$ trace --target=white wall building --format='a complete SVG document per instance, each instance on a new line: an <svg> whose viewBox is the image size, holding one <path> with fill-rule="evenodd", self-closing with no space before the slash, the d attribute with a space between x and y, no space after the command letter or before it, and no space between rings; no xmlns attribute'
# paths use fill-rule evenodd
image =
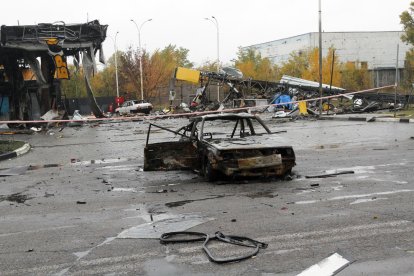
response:
<svg viewBox="0 0 414 276"><path fill-rule="evenodd" d="M322 33L322 40L323 57L331 46L335 48L341 62L355 62L366 63L369 70L377 70L395 68L397 57L397 45L399 45L399 68L404 68L405 53L409 50L410 46L400 40L403 32L399 31L380 31L378 32L326 32ZM248 46L243 49L253 48L260 52L261 56L269 58L274 64L280 65L289 59L291 53L314 48L319 46L319 33L314 32L296 36Z"/></svg>

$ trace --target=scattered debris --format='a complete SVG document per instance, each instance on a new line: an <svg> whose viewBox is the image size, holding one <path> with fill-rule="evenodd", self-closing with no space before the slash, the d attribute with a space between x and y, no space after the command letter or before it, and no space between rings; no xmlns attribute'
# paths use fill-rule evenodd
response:
<svg viewBox="0 0 414 276"><path fill-rule="evenodd" d="M7 195L9 196L4 196L0 195L0 202L5 200L7 201L19 203L26 203L24 202L33 198L26 195L21 194L23 193L14 193L16 194Z"/></svg>
<svg viewBox="0 0 414 276"><path fill-rule="evenodd" d="M356 172L352 171L342 171L340 172L332 173L319 175L309 176L304 176L307 178L323 178L334 177L338 175L349 174L353 174Z"/></svg>
<svg viewBox="0 0 414 276"><path fill-rule="evenodd" d="M218 231L212 236L204 233L198 232L171 232L162 234L160 238L160 244L179 243L186 243L191 242L204 241L202 247L204 251L210 260L210 261L221 264L224 263L237 262L254 257L258 254L259 250L267 248L268 244L245 237L239 236L230 235L226 235ZM207 245L210 241L215 241L239 246L255 248L251 253L245 255L227 258L219 258L213 255ZM192 237L190 238L172 239L170 238L176 236Z"/></svg>
<svg viewBox="0 0 414 276"><path fill-rule="evenodd" d="M198 199L190 200L185 200L173 202L165 203L165 206L172 208L182 206L186 204L191 203L197 201L203 201L211 199L215 199L225 197L224 195L220 195L212 197Z"/></svg>
<svg viewBox="0 0 414 276"><path fill-rule="evenodd" d="M44 197L46 198L55 196L56 195L52 193L48 193L46 191Z"/></svg>
<svg viewBox="0 0 414 276"><path fill-rule="evenodd" d="M14 129L12 130L4 130L0 131L0 135L7 135L24 134L33 134L33 130L21 129Z"/></svg>
<svg viewBox="0 0 414 276"><path fill-rule="evenodd" d="M342 270L351 263L351 262L346 259L342 256L337 253L335 253L330 256L301 272L298 276L312 276L316 275L321 276L328 276L335 275L340 271Z"/></svg>
<svg viewBox="0 0 414 276"><path fill-rule="evenodd" d="M35 131L33 132L38 132L42 131L42 128L40 127L32 127L29 129Z"/></svg>
<svg viewBox="0 0 414 276"><path fill-rule="evenodd" d="M118 188L110 187L113 189L110 189L114 192L131 192L135 193L138 191L134 188Z"/></svg>
<svg viewBox="0 0 414 276"><path fill-rule="evenodd" d="M72 120L75 120L66 124L70 127L78 127L83 125L84 121L86 121L86 117L85 119L81 114L80 116L79 110L75 110L73 115Z"/></svg>

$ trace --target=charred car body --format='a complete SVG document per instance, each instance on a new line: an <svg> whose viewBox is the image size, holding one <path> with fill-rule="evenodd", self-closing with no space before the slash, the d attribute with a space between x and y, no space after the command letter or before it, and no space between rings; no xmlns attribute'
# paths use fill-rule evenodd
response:
<svg viewBox="0 0 414 276"><path fill-rule="evenodd" d="M144 150L144 171L190 169L198 171L212 182L222 175L232 177L242 176L265 177L282 176L290 173L295 163L295 155L292 147L284 144L280 136L275 136L258 116L246 113L230 114L208 115L190 118L189 124L175 131L153 124L149 126L146 146ZM180 137L179 141L152 143L148 143L152 126L171 132ZM273 135L270 139L268 135Z"/></svg>

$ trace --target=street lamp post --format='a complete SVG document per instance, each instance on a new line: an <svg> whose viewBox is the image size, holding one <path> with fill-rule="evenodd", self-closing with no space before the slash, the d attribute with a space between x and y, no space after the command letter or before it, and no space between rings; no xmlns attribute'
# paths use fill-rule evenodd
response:
<svg viewBox="0 0 414 276"><path fill-rule="evenodd" d="M220 66L219 49L219 24L217 19L215 16L211 16L211 18L206 18L204 19L210 21L216 26L217 36L217 73L221 72L220 71ZM218 83L217 88L217 101L220 102L220 86Z"/></svg>
<svg viewBox="0 0 414 276"><path fill-rule="evenodd" d="M141 30L142 28L145 23L150 21L153 19L149 19L145 20L138 28L138 24L132 19L130 21L134 23L136 27L138 32L139 46L139 52L140 78L141 96L141 100L144 100L143 85L143 76L142 61L142 57L141 38Z"/></svg>
<svg viewBox="0 0 414 276"><path fill-rule="evenodd" d="M322 113L322 97L323 93L322 84L322 17L321 0L319 0L319 84L320 100L319 115L323 114Z"/></svg>
<svg viewBox="0 0 414 276"><path fill-rule="evenodd" d="M117 42L117 36L119 32L118 30L115 36L114 42L115 54L115 70L116 82L116 86L117 96L119 99L119 90L118 73L117 56L117 45L116 40Z"/></svg>

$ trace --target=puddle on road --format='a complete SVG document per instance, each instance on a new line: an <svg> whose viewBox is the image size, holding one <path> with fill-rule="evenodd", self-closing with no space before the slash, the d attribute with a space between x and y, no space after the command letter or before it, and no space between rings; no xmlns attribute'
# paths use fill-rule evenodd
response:
<svg viewBox="0 0 414 276"><path fill-rule="evenodd" d="M120 171L130 171L135 169L137 170L141 169L139 168L141 167L135 164L130 164L132 165L120 165L104 166L96 169L103 170Z"/></svg>
<svg viewBox="0 0 414 276"><path fill-rule="evenodd" d="M182 206L186 204L198 201L203 201L213 199L225 197L225 195L221 195L217 196L205 198L189 200L176 201L174 202L165 203L165 206L172 208Z"/></svg>
<svg viewBox="0 0 414 276"><path fill-rule="evenodd" d="M261 191L256 193L246 194L245 196L253 199L258 198L273 198L278 196L277 194L275 195L274 196L273 191Z"/></svg>
<svg viewBox="0 0 414 276"><path fill-rule="evenodd" d="M346 171L354 171L355 174L366 174L373 173L374 169L375 171L375 166L357 166L353 167L347 168L342 168L330 170L326 170L325 173L328 174L340 173Z"/></svg>
<svg viewBox="0 0 414 276"><path fill-rule="evenodd" d="M133 159L123 158L114 158L112 159L102 159L94 160L82 161L75 159L71 160L71 163L74 165L82 165L101 164L109 164L123 162L132 160Z"/></svg>

